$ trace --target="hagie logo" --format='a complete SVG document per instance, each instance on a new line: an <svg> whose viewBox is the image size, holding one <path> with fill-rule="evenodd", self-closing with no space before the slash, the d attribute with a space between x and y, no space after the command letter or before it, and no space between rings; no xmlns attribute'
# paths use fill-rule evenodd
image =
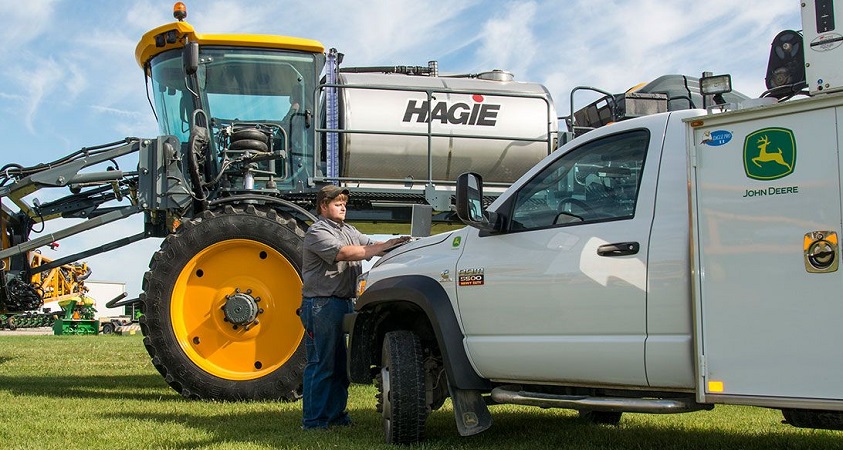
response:
<svg viewBox="0 0 843 450"><path fill-rule="evenodd" d="M409 100L403 118L403 122L409 122L428 123L428 112L430 112L430 121L441 121L442 124L495 126L497 118L501 105L484 103L484 96L476 94L471 97L476 102L472 105L460 102L449 106L446 102L436 102L431 109L428 101Z"/></svg>
<svg viewBox="0 0 843 450"><path fill-rule="evenodd" d="M791 130L783 128L766 128L753 132L747 136L744 145L744 166L747 177L758 180L773 180L785 177L794 171L796 160L796 148L795 139Z"/></svg>

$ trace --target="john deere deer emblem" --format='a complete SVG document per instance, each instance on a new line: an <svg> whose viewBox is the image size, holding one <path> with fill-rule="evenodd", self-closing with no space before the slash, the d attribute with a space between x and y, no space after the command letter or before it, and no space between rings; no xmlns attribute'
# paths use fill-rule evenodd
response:
<svg viewBox="0 0 843 450"><path fill-rule="evenodd" d="M747 136L744 145L744 166L747 177L758 180L773 180L785 177L794 171L796 160L796 145L792 130L782 128L766 128L753 132Z"/></svg>

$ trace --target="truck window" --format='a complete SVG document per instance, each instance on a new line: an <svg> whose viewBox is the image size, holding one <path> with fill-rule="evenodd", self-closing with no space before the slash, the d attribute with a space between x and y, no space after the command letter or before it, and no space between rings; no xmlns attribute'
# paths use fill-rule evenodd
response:
<svg viewBox="0 0 843 450"><path fill-rule="evenodd" d="M634 217L637 195L650 134L645 130L635 130L629 132L605 137L585 144L564 154L539 173L518 192L511 216L510 231L526 230L578 223L629 219Z"/></svg>

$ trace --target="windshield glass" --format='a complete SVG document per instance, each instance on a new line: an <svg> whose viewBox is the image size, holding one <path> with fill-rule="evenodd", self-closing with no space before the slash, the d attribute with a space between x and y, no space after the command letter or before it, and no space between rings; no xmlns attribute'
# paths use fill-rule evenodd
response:
<svg viewBox="0 0 843 450"><path fill-rule="evenodd" d="M190 86L199 96L200 103L210 122L212 134L212 146L218 146L219 131L228 126L241 123L270 124L279 130L277 143L273 149L286 151L290 159L285 167L312 167L312 162L304 161L312 156L313 139L305 122L306 111L313 111L313 93L324 63L324 55L302 52L232 47L201 47L200 62L197 74L198 86ZM195 105L193 95L186 87L181 50L175 50L158 55L152 62L153 94L160 132L175 135L184 143L188 142L191 119ZM292 172L283 172L279 164L278 174Z"/></svg>

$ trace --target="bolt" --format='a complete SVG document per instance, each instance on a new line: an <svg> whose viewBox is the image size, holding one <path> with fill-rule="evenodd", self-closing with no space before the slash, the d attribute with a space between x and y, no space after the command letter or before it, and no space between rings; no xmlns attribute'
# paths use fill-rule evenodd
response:
<svg viewBox="0 0 843 450"><path fill-rule="evenodd" d="M246 293L247 295L251 295L252 291L251 289L247 289Z"/></svg>
<svg viewBox="0 0 843 450"><path fill-rule="evenodd" d="M260 302L261 300L261 298L260 297L256 297L254 301L256 302Z"/></svg>
<svg viewBox="0 0 843 450"><path fill-rule="evenodd" d="M260 314L264 313L264 309L260 308L258 310L258 314Z"/></svg>

